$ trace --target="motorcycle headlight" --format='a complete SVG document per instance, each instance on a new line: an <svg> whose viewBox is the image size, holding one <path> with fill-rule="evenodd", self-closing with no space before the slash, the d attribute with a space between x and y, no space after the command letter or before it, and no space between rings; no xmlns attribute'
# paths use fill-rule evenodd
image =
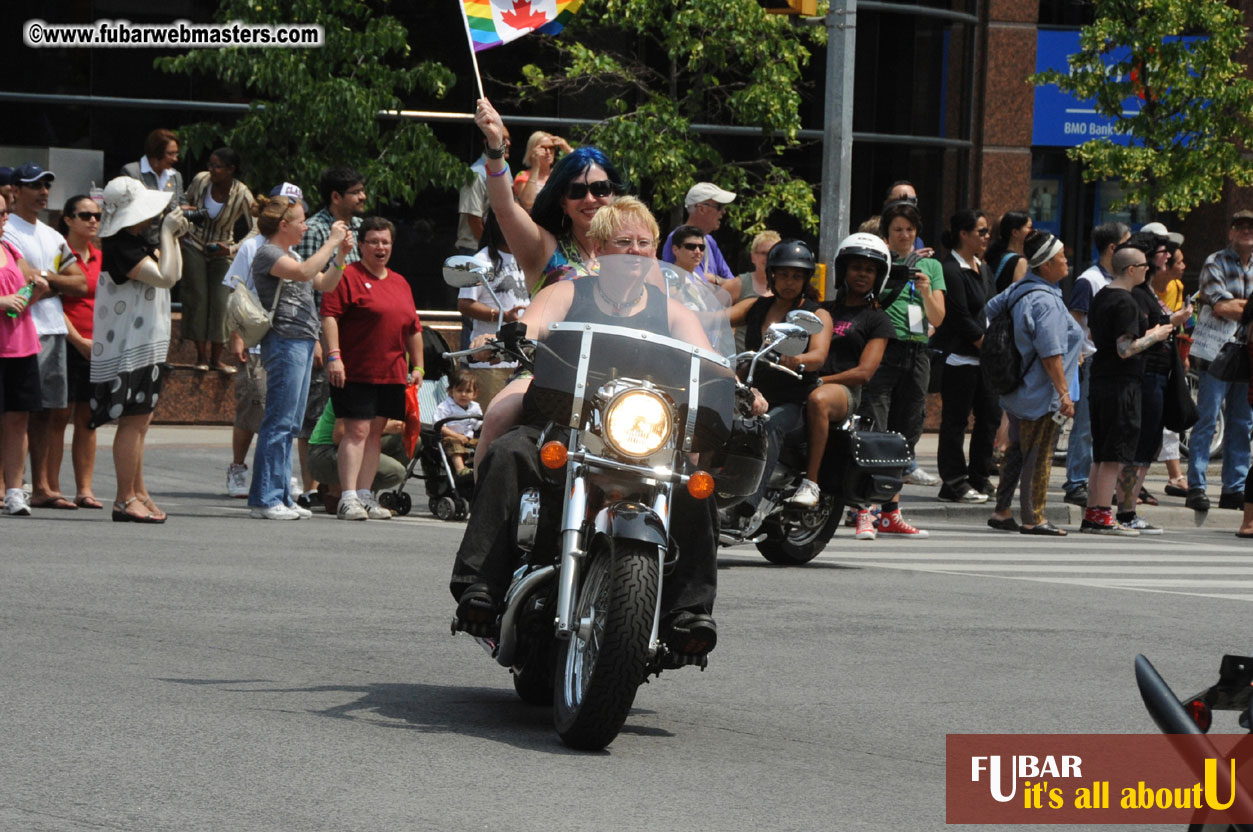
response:
<svg viewBox="0 0 1253 832"><path fill-rule="evenodd" d="M656 393L639 389L630 389L612 398L603 415L604 438L613 449L622 455L634 458L647 457L664 446L672 432L672 416L670 406Z"/></svg>

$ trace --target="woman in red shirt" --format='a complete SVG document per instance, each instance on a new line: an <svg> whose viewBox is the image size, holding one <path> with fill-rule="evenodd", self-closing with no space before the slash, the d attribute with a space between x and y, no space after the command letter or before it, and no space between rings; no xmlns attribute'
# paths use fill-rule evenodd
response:
<svg viewBox="0 0 1253 832"><path fill-rule="evenodd" d="M102 509L103 505L94 495L92 487L96 449L96 431L88 426L92 385L90 379L90 356L92 348L94 304L102 259L100 250L96 246L102 213L100 205L86 194L69 197L64 206L60 230L75 253L87 280L87 294L83 297L63 296L62 302L67 328L67 358L68 398L74 429L71 451L76 484L75 504L81 508ZM57 441L53 447L61 447L64 441ZM62 437L65 426L63 422L60 427Z"/></svg>
<svg viewBox="0 0 1253 832"><path fill-rule="evenodd" d="M324 296L321 309L330 397L336 417L343 419L345 429L338 456L339 479L343 489L338 512L340 519L388 519L391 513L379 506L370 488L377 470L384 427L388 419L404 420L405 384L420 384L424 376L421 325L407 280L387 267L396 234L392 223L380 217L368 217L358 229L361 260L347 267L337 288Z"/></svg>

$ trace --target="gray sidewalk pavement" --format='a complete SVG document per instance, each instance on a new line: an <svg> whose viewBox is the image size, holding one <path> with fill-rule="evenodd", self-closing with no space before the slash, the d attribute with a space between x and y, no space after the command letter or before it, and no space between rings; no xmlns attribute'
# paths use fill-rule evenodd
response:
<svg viewBox="0 0 1253 832"><path fill-rule="evenodd" d="M1147 520L1168 530L1183 532L1200 526L1235 531L1240 524L1241 512L1217 509L1218 489L1214 485L1210 495L1215 507L1208 514L1200 515L1184 507L1183 498L1165 496L1166 476L1164 466L1157 463L1151 470L1146 484L1149 491L1160 500L1160 506L1141 506L1140 511ZM204 451L221 450L221 465L205 471L209 481L201 487L211 492L222 490L230 452L231 428L218 426L177 426L163 425L150 428L147 444L157 456L161 447L177 447ZM902 492L901 501L906 518L920 527L930 523L956 523L982 525L991 512L989 504L971 505L942 502L938 499L938 488L907 485ZM1054 465L1046 511L1047 518L1056 525L1077 528L1082 518L1082 508L1064 503L1061 486L1064 480L1064 468ZM936 472L937 433L925 433L916 448L920 465L932 474ZM111 473L111 461L106 450L112 445L113 427L105 426L98 433L99 448L97 465L101 473ZM73 484L72 474L67 481L63 473L63 483ZM414 500L417 506L424 507L424 501Z"/></svg>

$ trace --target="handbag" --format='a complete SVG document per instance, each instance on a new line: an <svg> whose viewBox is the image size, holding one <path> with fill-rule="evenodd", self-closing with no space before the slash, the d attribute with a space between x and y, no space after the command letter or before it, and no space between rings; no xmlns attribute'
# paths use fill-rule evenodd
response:
<svg viewBox="0 0 1253 832"><path fill-rule="evenodd" d="M1223 344L1217 355L1211 362L1205 371L1215 378L1226 382L1249 383L1250 364L1245 337L1245 331L1242 326L1235 334L1235 340Z"/></svg>
<svg viewBox="0 0 1253 832"><path fill-rule="evenodd" d="M248 348L254 347L267 333L271 327L285 281L280 279L272 307L268 312L262 307L255 291L247 286L242 279L237 279L235 287L227 300L226 309L227 326L230 331L237 331Z"/></svg>
<svg viewBox="0 0 1253 832"><path fill-rule="evenodd" d="M1198 420L1199 414L1188 385L1180 351L1176 348L1171 350L1172 358L1163 399L1163 424L1165 428L1180 433L1189 430Z"/></svg>
<svg viewBox="0 0 1253 832"><path fill-rule="evenodd" d="M824 491L840 489L844 505L862 505L888 501L901 490L904 471L914 458L903 435L895 432L838 429L831 432L822 468L820 486Z"/></svg>

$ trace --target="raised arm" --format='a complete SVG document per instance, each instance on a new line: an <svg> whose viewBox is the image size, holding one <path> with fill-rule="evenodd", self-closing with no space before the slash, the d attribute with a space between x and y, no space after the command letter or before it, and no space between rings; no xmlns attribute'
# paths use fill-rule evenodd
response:
<svg viewBox="0 0 1253 832"><path fill-rule="evenodd" d="M486 180L487 192L492 209L514 256L522 268L530 283L538 276L556 248L556 239L552 234L535 223L525 209L514 199L511 177L504 173L507 167L505 160L487 158L486 163L487 175ZM476 111L475 121L482 131L489 149L503 147L505 140L505 128L499 114L486 99L479 99Z"/></svg>

